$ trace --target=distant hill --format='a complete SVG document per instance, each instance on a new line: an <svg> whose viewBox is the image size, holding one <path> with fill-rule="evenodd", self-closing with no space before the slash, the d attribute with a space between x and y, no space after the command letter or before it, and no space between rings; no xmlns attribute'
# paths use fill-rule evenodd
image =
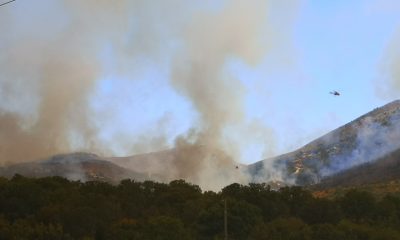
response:
<svg viewBox="0 0 400 240"><path fill-rule="evenodd" d="M167 150L136 155L124 157L112 157L105 159L117 165L127 169L132 169L143 174L152 180L161 181L163 182L173 180L168 176L174 171L173 166L175 157L175 153L174 149L169 149L171 150Z"/></svg>
<svg viewBox="0 0 400 240"><path fill-rule="evenodd" d="M320 184L320 186L352 186L383 181L395 180L400 178L400 101L398 100L376 109L337 129L330 132L295 151L269 159L263 160L247 166L235 163L224 152L200 145L182 144L168 150L125 157L112 157L106 158L88 153L77 153L57 155L44 160L4 166L0 168L0 176L10 177L17 173L31 177L60 176L73 180L99 180L113 182L126 178L133 178L137 180L152 180L166 182L177 179L184 179L197 184L200 180L209 183L218 178L230 183L240 180L248 181L248 173L254 182L269 182L281 187L286 184L307 185ZM207 179L204 179L204 168L207 168Z"/></svg>
<svg viewBox="0 0 400 240"><path fill-rule="evenodd" d="M237 173L240 164L233 164L223 152L203 146L187 144L189 145L157 152L136 155L125 157L101 157L97 155L89 153L76 153L55 155L45 160L6 165L0 168L0 176L11 177L16 174L20 174L24 176L32 177L60 176L72 180L90 181L95 180L104 181L116 183L123 179L131 178L139 181L150 180L161 182L168 182L178 179L184 179L196 183L201 179L200 172L203 168L205 158L218 158L219 160L214 163L215 168L213 170L216 175L220 175L229 171ZM192 161L186 161L190 157ZM229 181L230 183L236 180Z"/></svg>
<svg viewBox="0 0 400 240"><path fill-rule="evenodd" d="M108 158L108 160L118 165L128 169L132 169L136 171L144 174L153 180L167 182L178 179L183 179L190 182L201 185L205 189L215 188L216 184L220 185L243 181L241 178L245 175L244 171L246 166L236 163L223 151L203 145L195 144L185 143L183 144L178 144L173 148L162 151L123 157Z"/></svg>
<svg viewBox="0 0 400 240"><path fill-rule="evenodd" d="M400 101L397 100L374 110L335 130L307 144L298 150L269 159L260 161L253 164L249 165L249 171L254 177L254 181L261 181L270 177L264 166L270 166L272 161L273 169L278 169L283 173L281 177L286 182L302 185L318 183L321 179L361 164L365 163L372 162L400 148Z"/></svg>
<svg viewBox="0 0 400 240"><path fill-rule="evenodd" d="M20 174L29 177L36 177L59 176L72 180L90 181L95 180L111 182L116 183L123 179L130 178L141 180L147 179L145 175L124 168L105 160L94 154L86 153L72 153L70 154L64 154L56 155L46 160L23 163L14 164L6 166L0 168L0 176L11 177L16 174Z"/></svg>

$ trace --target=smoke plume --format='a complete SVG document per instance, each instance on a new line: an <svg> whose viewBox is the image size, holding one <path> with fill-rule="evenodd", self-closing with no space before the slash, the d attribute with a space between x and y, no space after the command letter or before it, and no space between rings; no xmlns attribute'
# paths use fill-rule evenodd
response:
<svg viewBox="0 0 400 240"><path fill-rule="evenodd" d="M181 93L189 99L200 114L200 130L190 147L181 145L189 144L183 139L177 139L177 149L183 149L177 157L177 166L183 166L185 174L191 170L200 171L196 174L210 174L214 176L202 176L203 180L209 177L215 178L222 175L222 179L232 182L232 179L227 179L225 175L235 174L235 166L234 159L227 153L223 153L224 127L243 121L244 116L243 95L245 90L240 81L230 76L225 67L230 59L237 58L249 64L257 63L264 51L261 41L261 27L265 19L266 5L261 2L250 4L238 1L230 2L223 11L214 14L206 13L195 15L193 21L183 33L184 45L176 59L171 77L173 85ZM184 161L191 156L199 156L191 161ZM227 168L232 170L227 173Z"/></svg>
<svg viewBox="0 0 400 240"><path fill-rule="evenodd" d="M217 4L209 2L194 7L186 1L151 2L143 1L68 0L64 1L44 1L40 7L31 2L22 1L2 10L0 17L0 27L2 34L0 41L1 62L0 88L0 163L18 162L39 159L62 152L81 151L91 151L103 154L112 154L105 143L98 138L100 130L92 119L106 117L96 115L90 105L89 100L106 71L101 55L104 48L111 46L114 56L113 71L119 74L135 74L136 62L143 58L169 65L171 86L190 102L199 115L198 124L189 132L175 139L174 156L171 167L171 177L182 178L212 187L221 186L233 181L247 181L245 173L236 164L240 144L227 138L227 128L245 123L244 108L244 98L246 90L241 81L230 74L227 65L234 60L249 65L255 65L263 59L270 49L280 47L276 38L271 33L267 13L271 4L267 1L222 1ZM165 143L161 130L160 136L148 137L138 136L126 137L127 145L136 138ZM148 150L145 143L130 147L135 150L139 147ZM217 184L210 184L208 179L216 179ZM30 15L26 16L26 8L32 8ZM270 133L269 129L260 132Z"/></svg>
<svg viewBox="0 0 400 240"><path fill-rule="evenodd" d="M67 152L77 150L85 150L107 152L106 148L96 139L97 130L92 123L90 118L89 97L102 73L102 65L98 56L105 44L110 44L119 48L118 52L122 59L126 59L126 52L131 51L134 56L136 49L144 49L139 44L131 43L123 43L121 39L129 39L129 35L134 30L138 32L145 31L135 26L131 26L128 9L133 9L133 15L141 10L146 11L147 4L142 1L133 2L127 1L110 2L106 1L61 1L52 6L56 14L46 14L32 3L23 2L15 4L14 9L4 9L7 14L1 14L2 30L3 34L0 43L1 53L0 58L2 73L0 80L0 124L1 128L0 143L1 147L0 158L2 163L24 161L41 158L61 152ZM31 7L38 12L54 19L38 19L29 25L29 21L16 19L24 7ZM54 4L50 1L43 3L43 7ZM26 17L39 17L33 14ZM32 6L23 6L27 4ZM78 145L77 149L73 147Z"/></svg>
<svg viewBox="0 0 400 240"><path fill-rule="evenodd" d="M2 88L1 99L10 105L1 106L0 121L1 130L0 143L2 147L0 155L1 162L12 162L38 158L62 151L69 151L69 131L73 129L85 138L88 145L94 130L90 125L87 114L87 109L85 103L88 91L93 87L93 82L99 72L95 59L89 58L91 47L83 43L81 38L65 33L45 43L40 39L19 40L8 43L1 43L3 55L1 57L3 75L0 78L1 90ZM26 113L24 108L29 109ZM8 107L12 109L4 109Z"/></svg>

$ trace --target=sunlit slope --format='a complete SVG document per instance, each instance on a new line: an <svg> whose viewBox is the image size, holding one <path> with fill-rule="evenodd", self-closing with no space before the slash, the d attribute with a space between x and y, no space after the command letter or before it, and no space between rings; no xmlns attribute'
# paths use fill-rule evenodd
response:
<svg viewBox="0 0 400 240"><path fill-rule="evenodd" d="M291 183L303 185L317 183L323 178L364 163L372 162L400 148L400 101L397 100L374 110L335 130L332 131L297 150L271 159L260 161L249 166L249 170L258 182L263 176L265 163L273 161L273 167L281 171L283 180Z"/></svg>

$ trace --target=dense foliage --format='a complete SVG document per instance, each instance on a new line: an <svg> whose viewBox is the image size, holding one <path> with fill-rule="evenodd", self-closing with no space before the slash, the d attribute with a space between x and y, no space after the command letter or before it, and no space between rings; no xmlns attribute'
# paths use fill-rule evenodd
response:
<svg viewBox="0 0 400 240"><path fill-rule="evenodd" d="M125 180L116 186L103 182L72 182L59 177L32 179L17 175L11 179L0 178L0 239L170 239L223 239L224 217L224 200L227 200L229 239L305 240L309 239L328 240L393 240L400 239L400 197L392 195L377 199L369 193L355 190L349 191L343 196L335 199L315 198L310 192L299 187L288 187L275 191L265 184L253 184L247 185L233 184L226 187L217 193L208 191L204 192L197 186L178 180L165 184L148 181L144 182L136 182L132 180Z"/></svg>

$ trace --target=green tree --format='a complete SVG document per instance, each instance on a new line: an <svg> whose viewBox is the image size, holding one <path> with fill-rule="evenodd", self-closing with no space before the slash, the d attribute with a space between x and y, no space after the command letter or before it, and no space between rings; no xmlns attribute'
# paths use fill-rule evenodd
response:
<svg viewBox="0 0 400 240"><path fill-rule="evenodd" d="M172 240L170 239L179 240L187 240L192 239L188 230L184 228L183 223L178 219L170 217L164 216L160 216L158 217L150 218L147 223L142 226L140 230L142 234L142 239L161 240Z"/></svg>
<svg viewBox="0 0 400 240"><path fill-rule="evenodd" d="M262 223L262 219L261 210L255 206L250 204L246 202L233 199L227 199L227 209L228 231L229 236L233 239L244 239L249 233L255 224L256 225ZM199 217L198 226L198 230L200 234L205 239L212 239L219 236L219 237L223 236L224 232L224 203L222 199L221 199L209 208L203 211Z"/></svg>
<svg viewBox="0 0 400 240"><path fill-rule="evenodd" d="M336 202L326 199L311 199L308 203L304 203L305 205L300 214L301 218L308 224L320 224L327 223L336 224L342 219L343 215L340 206Z"/></svg>
<svg viewBox="0 0 400 240"><path fill-rule="evenodd" d="M334 240L345 239L345 236L344 232L340 230L337 226L330 224L316 224L311 227L312 231L312 239L315 240Z"/></svg>
<svg viewBox="0 0 400 240"><path fill-rule="evenodd" d="M351 190L346 193L344 197L340 201L341 207L345 216L349 219L360 222L370 221L376 216L377 208L377 204L375 199L373 195L367 192L356 190Z"/></svg>
<svg viewBox="0 0 400 240"><path fill-rule="evenodd" d="M254 227L250 233L247 239L250 240L276 240L274 239L281 240L310 240L311 238L312 232L309 226L299 219L295 218L281 218L270 222L266 224L259 224Z"/></svg>

